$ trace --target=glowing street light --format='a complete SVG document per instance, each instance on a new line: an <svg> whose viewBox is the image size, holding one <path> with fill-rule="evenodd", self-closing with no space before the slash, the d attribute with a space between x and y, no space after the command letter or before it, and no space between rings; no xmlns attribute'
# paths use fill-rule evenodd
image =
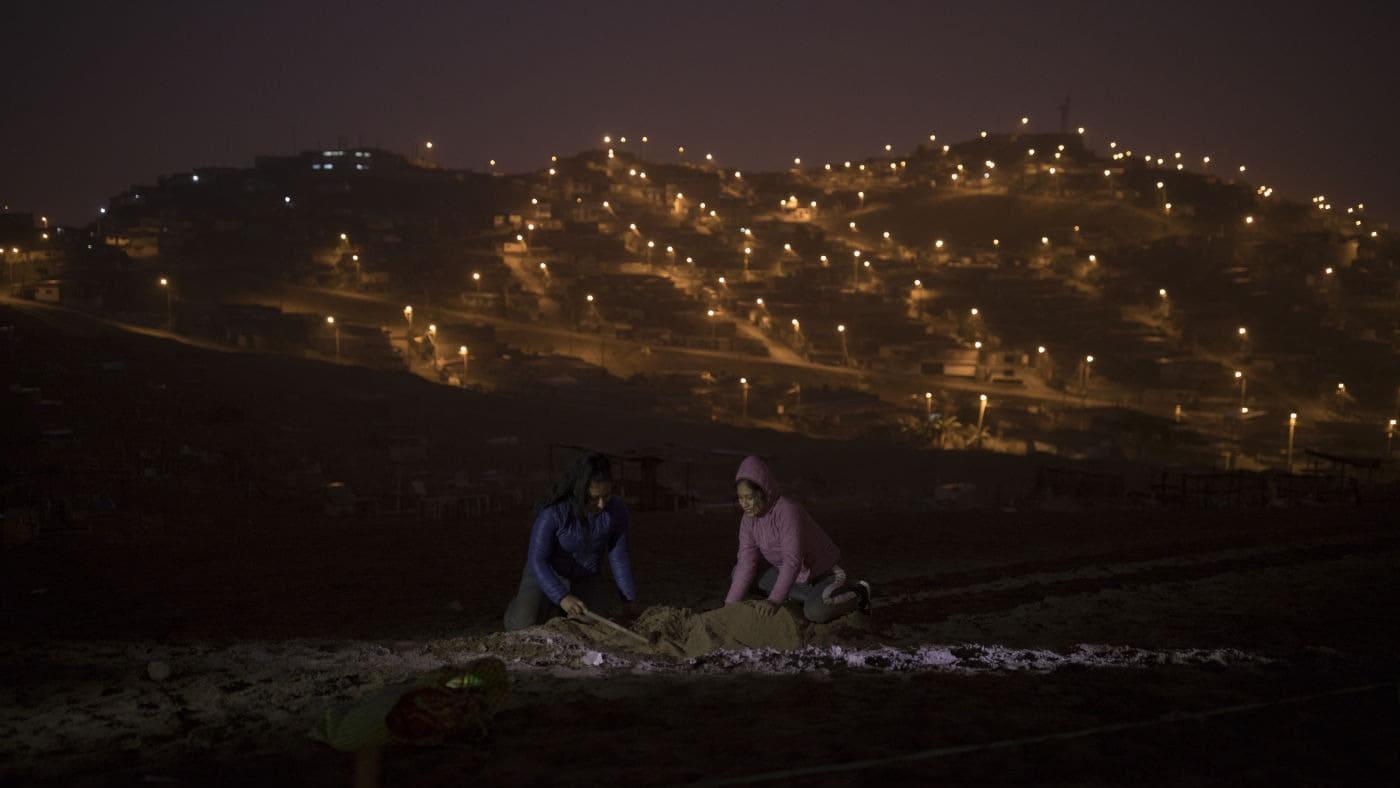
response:
<svg viewBox="0 0 1400 788"><path fill-rule="evenodd" d="M846 328L845 324L838 324L837 331L840 336L842 346L843 358L843 362L846 366L850 366L850 357L849 355Z"/></svg>
<svg viewBox="0 0 1400 788"><path fill-rule="evenodd" d="M931 418L931 412L933 401L933 396L932 392L926 392L924 394L924 398L926 413L926 419Z"/></svg>
<svg viewBox="0 0 1400 788"><path fill-rule="evenodd" d="M167 330L173 330L173 316L171 302L171 285L169 280L165 277L160 277L158 281L159 286L163 289L165 296L167 319Z"/></svg>
<svg viewBox="0 0 1400 788"><path fill-rule="evenodd" d="M1296 412L1290 412L1288 420L1288 431L1286 461L1287 472L1291 474L1293 470L1294 438L1298 415ZM1392 420L1392 425L1394 424L1394 420Z"/></svg>
<svg viewBox="0 0 1400 788"><path fill-rule="evenodd" d="M749 384L746 377L741 377L739 382L740 382L742 393L742 403L741 418L747 420L747 414L749 395Z"/></svg>
<svg viewBox="0 0 1400 788"><path fill-rule="evenodd" d="M337 362L341 362L341 346L340 327L333 316L326 316L326 323L332 327L334 331L335 343L335 352Z"/></svg>
<svg viewBox="0 0 1400 788"><path fill-rule="evenodd" d="M459 347L458 354L461 358L462 364L461 387L466 388L466 378L469 368L469 351L467 346L463 345Z"/></svg>
<svg viewBox="0 0 1400 788"><path fill-rule="evenodd" d="M481 274L478 272L472 272L472 279L476 290L479 292L481 287Z"/></svg>
<svg viewBox="0 0 1400 788"><path fill-rule="evenodd" d="M1243 407L1246 401L1247 387L1247 377L1242 370L1234 370L1234 378L1238 383L1240 391L1239 397L1240 405Z"/></svg>
<svg viewBox="0 0 1400 788"><path fill-rule="evenodd" d="M982 440L982 432L984 423L984 419L988 403L988 398L984 393L979 396L979 413L976 431L976 444L980 447Z"/></svg>
<svg viewBox="0 0 1400 788"><path fill-rule="evenodd" d="M409 331L412 331L413 317L414 311L412 305L407 305L402 309Z"/></svg>

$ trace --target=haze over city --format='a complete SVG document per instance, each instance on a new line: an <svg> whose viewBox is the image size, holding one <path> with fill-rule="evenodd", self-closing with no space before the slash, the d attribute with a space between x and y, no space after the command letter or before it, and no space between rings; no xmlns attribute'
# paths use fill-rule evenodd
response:
<svg viewBox="0 0 1400 788"><path fill-rule="evenodd" d="M1400 152L1390 139L1397 112L1387 98L1395 74L1388 55L1395 8L1367 3L1331 5L1324 14L1302 6L1260 7L1198 2L1147 5L1100 2L951 4L945 3L711 3L695 6L647 3L496 5L476 3L249 3L199 6L162 2L129 5L62 2L19 6L11 11L11 31L22 31L0 53L10 84L0 132L0 203L78 223L124 186L193 164L246 166L254 156L346 142L403 149L432 138L445 165L482 170L493 157L504 171L530 170L551 153L576 148L609 131L715 151L727 166L773 169L796 155L822 160L864 156L886 142L912 145L931 131L959 138L1030 115L1040 130L1057 129L1059 104L1069 96L1072 124L1087 126L1094 138L1248 164L1260 179L1296 199L1319 194L1370 204L1380 217L1400 211Z"/></svg>

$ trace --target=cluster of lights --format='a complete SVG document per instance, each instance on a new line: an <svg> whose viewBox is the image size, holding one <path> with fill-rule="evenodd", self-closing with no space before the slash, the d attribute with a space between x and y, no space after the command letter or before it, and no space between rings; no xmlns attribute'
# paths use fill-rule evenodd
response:
<svg viewBox="0 0 1400 788"><path fill-rule="evenodd" d="M1117 151L1118 141L1111 141L1108 146L1114 151L1112 159L1119 160L1133 156L1132 150ZM1312 200L1319 210L1328 211L1332 210L1332 205L1326 201L1325 196L1319 195ZM795 209L799 204L796 195L790 195L787 199L779 202L780 206ZM983 179L990 178L991 172L997 166L995 162L989 159L984 161ZM1256 195L1267 198L1272 196L1274 188L1264 185L1256 187ZM1183 154L1178 151L1170 155L1178 171L1184 169ZM1168 163L1165 158L1147 156L1148 163L1163 166ZM951 175L952 180L957 181L960 173L966 174L964 166L960 163L957 167L958 172ZM628 176L646 178L646 173L631 169ZM1206 168L1212 163L1211 156L1203 156L1200 163ZM889 169L897 171L899 167L907 166L907 162L891 163ZM1248 215L1243 220L1246 225L1253 225L1256 217ZM794 317L791 322L794 331L800 331L800 322ZM1364 206L1359 205L1347 209L1348 214L1359 212ZM1065 148L1061 144L1053 157L1060 159ZM1167 299L1167 290L1159 287L1158 294L1161 299ZM1247 331L1242 325L1237 331L1241 338L1246 337ZM892 240L891 232L885 230L881 236L888 241ZM942 249L945 243L941 238L934 243L935 248ZM1084 357L1085 364L1093 364L1094 358L1091 354ZM1049 246L1049 237L1041 236L1041 246ZM752 238L752 231L748 228L740 228L743 234ZM857 231L857 224L853 221L847 225L852 232ZM793 162L794 166L801 167L801 157L794 157ZM842 166L846 169L851 169L854 164L850 161L845 161ZM827 256L822 254L820 261L824 266L829 264ZM1045 346L1041 345L1036 349L1039 354L1047 353ZM1027 150L1027 156L1035 157L1036 153L1033 147ZM747 258L752 252L752 247L745 247L743 251ZM893 145L888 143L883 146L886 152L892 152ZM827 163L822 166L826 172L832 171L832 164ZM736 170L733 175L736 180L742 179L742 173ZM846 326L840 323L836 330L844 334ZM985 140L988 136L988 132L982 130L978 136ZM941 149L945 155L950 152L950 146L944 145ZM916 288L922 288L922 281L917 279L913 282ZM1164 202L1164 210L1171 211L1172 203ZM1237 170L1241 173L1247 172L1247 167L1241 164ZM1107 169L1103 171L1104 177L1112 177L1112 171ZM1164 183L1158 181L1155 186L1159 190L1164 190ZM1091 263L1097 262L1096 256L1091 254L1087 257ZM784 244L784 251L791 253L792 249L790 244ZM852 253L855 259L859 259L862 252L858 250ZM1344 385L1338 383L1338 393L1346 391ZM1049 170L1052 175L1058 173L1058 168L1052 166ZM708 317L714 317L716 313L713 309L707 311ZM705 154L706 161L713 161L713 154ZM977 308L972 308L971 313L975 318L979 313ZM934 142L937 138L935 134L929 134L929 141ZM856 165L861 172L867 170L864 164ZM1333 269L1329 267L1324 271L1329 276L1333 274ZM725 285L725 278L720 276L718 280L721 286ZM1028 124L1028 118L1021 117L1022 126ZM674 254L674 248L667 246L667 254ZM869 268L871 263L868 259L863 261L865 267ZM1076 130L1082 135L1086 132L1082 126ZM684 153L684 146L677 147L678 153ZM864 192L858 192L863 205L864 199ZM999 239L993 239L993 246L999 246ZM810 206L816 209L817 201L811 201ZM637 233L636 225L632 224L629 228ZM611 142L610 137L604 137L605 144ZM760 297L756 303L762 307L763 301ZM686 261L693 264L693 258L687 257ZM974 344L979 348L983 344L979 341ZM710 216L715 216L717 212L710 210ZM1377 233L1373 231L1370 237L1377 237ZM1242 413L1248 413L1247 408L1242 408ZM1356 220L1356 225L1360 226L1362 221ZM590 294L587 299L592 302L593 298ZM556 174L552 168L549 175ZM655 244L649 242L647 247L651 247ZM625 138L621 138L620 142L626 142ZM702 214L705 206L701 204ZM290 203L289 196L285 201ZM981 399L985 402L985 394ZM609 150L610 157L614 154ZM542 262L540 268L545 268Z"/></svg>

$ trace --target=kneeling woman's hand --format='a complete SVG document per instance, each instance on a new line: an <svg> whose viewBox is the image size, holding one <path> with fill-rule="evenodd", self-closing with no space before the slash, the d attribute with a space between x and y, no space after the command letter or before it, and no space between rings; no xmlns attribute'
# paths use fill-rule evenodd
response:
<svg viewBox="0 0 1400 788"><path fill-rule="evenodd" d="M571 594L564 597L560 600L560 606L569 617L574 618L583 617L587 611L587 607L582 600Z"/></svg>
<svg viewBox="0 0 1400 788"><path fill-rule="evenodd" d="M782 605L767 599L763 600L759 600L753 603L754 608L758 614L763 617L768 617L774 615Z"/></svg>

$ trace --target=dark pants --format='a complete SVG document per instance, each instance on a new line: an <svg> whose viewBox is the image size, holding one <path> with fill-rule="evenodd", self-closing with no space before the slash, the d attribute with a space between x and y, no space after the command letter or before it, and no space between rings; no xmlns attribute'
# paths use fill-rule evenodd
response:
<svg viewBox="0 0 1400 788"><path fill-rule="evenodd" d="M828 573L807 583L794 583L789 591L788 600L802 602L804 617L814 623L825 624L855 610L859 605L859 596L854 596L847 602L836 604L828 604L823 598L822 593L835 579L834 575ZM771 593L779 574L777 567L771 567L758 579L758 586L766 594ZM834 594L837 596L855 590L849 585Z"/></svg>
<svg viewBox="0 0 1400 788"><path fill-rule="evenodd" d="M505 611L504 628L508 632L543 623L549 619L563 615L561 608L553 604L540 588L532 570L527 563L523 571L518 592ZM590 610L606 615L616 600L608 593L609 583L601 574L571 580L565 577L564 582L569 588L569 594L579 597Z"/></svg>

